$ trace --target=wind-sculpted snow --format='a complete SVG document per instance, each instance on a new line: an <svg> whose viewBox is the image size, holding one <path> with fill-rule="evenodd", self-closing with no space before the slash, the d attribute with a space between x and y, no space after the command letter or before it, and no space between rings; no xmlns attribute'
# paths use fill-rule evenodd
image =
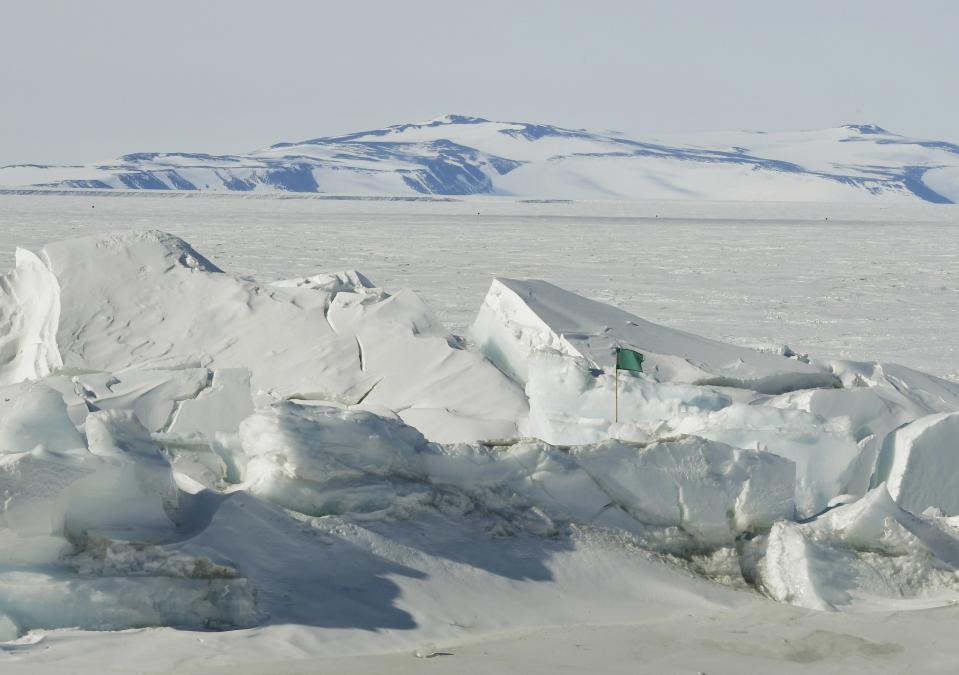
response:
<svg viewBox="0 0 959 675"><path fill-rule="evenodd" d="M173 235L149 230L50 243L39 255L19 253L16 270L3 278L0 385L0 642L33 631L72 627L90 630L161 626L195 629L298 626L313 637L330 628L410 631L439 620L445 627L470 619L444 601L436 583L481 597L492 587L518 594L501 621L522 615L524 592L564 598L562 590L541 590L595 564L594 552L614 550L643 567L654 554L689 571L805 607L835 609L893 603L947 604L959 599L954 458L959 386L901 366L749 350L670 329L537 280L495 279L466 340L445 330L421 298L409 289L390 294L359 272L323 272L267 284L232 275ZM643 372L616 371L612 357L619 346L644 354Z"/></svg>
<svg viewBox="0 0 959 675"><path fill-rule="evenodd" d="M83 166L16 165L0 168L0 188L33 188L318 193L345 195L459 195L492 194L554 199L673 199L822 201L919 200L937 203L956 202L955 173L959 168L959 152L953 143L906 138L872 125L847 125L833 129L793 133L723 133L664 142L637 141L613 132L599 133L521 122L499 122L459 115L446 115L429 122L279 144L244 155L146 152L130 153L106 164Z"/></svg>

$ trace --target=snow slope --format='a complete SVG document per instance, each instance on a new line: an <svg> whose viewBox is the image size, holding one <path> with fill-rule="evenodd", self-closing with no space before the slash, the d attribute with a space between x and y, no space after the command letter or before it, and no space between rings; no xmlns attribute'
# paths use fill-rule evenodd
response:
<svg viewBox="0 0 959 675"><path fill-rule="evenodd" d="M947 142L907 138L872 125L850 125L817 131L720 133L655 141L632 140L618 133L597 133L539 124L495 121L459 115L446 115L427 122L276 145L246 154L216 156L198 153L141 152L125 155L113 161L84 166L14 165L0 168L0 187L318 193L345 195L451 195L494 194L543 199L649 199L783 201L925 201L939 203L957 202L956 176L959 171L959 146Z"/></svg>
<svg viewBox="0 0 959 675"><path fill-rule="evenodd" d="M680 617L768 611L772 600L814 609L852 611L946 606L959 599L959 533L950 486L959 385L899 366L753 351L667 328L539 280L495 279L471 329L475 345L447 332L413 290L388 294L359 272L325 272L273 283L232 275L175 235L151 230L96 235L48 244L38 255L22 253L0 288L0 316L8 316L0 367L0 659L6 672L95 671L97 650L109 650L121 671L143 661L155 670L392 651L546 625L675 621ZM618 344L649 355L644 373L615 373L609 357Z"/></svg>

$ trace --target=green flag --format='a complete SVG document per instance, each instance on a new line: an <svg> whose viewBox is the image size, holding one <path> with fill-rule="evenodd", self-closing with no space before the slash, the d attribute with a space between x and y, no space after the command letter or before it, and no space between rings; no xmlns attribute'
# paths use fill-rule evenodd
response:
<svg viewBox="0 0 959 675"><path fill-rule="evenodd" d="M624 348L616 347L616 366L617 370L624 370L636 372L642 372L642 365L645 357L639 352Z"/></svg>

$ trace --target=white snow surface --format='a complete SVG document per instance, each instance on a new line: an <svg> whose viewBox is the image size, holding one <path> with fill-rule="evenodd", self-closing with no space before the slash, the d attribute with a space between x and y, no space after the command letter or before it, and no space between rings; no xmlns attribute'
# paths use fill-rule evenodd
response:
<svg viewBox="0 0 959 675"><path fill-rule="evenodd" d="M787 132L724 132L639 141L614 132L593 132L525 122L503 122L461 115L445 115L432 120L343 135L282 143L244 154L213 156L201 153L150 152L129 154L109 161L82 166L17 165L0 167L0 187L27 189L171 190L197 192L310 193L362 196L398 196L491 194L533 199L652 199L910 203L915 202L956 203L956 176L959 169L959 147L953 143L905 137L873 125L847 125L828 129Z"/></svg>
<svg viewBox="0 0 959 675"><path fill-rule="evenodd" d="M100 672L107 652L116 670L191 671L242 665L254 672L298 672L299 661L403 651L428 654L480 639L550 626L646 623L652 636L702 621L749 623L749 615L827 627L828 621L774 605L860 614L942 609L959 600L959 509L952 492L959 385L903 366L728 344L653 322L538 279L495 278L475 313L468 340L449 331L417 291L380 289L364 273L327 271L267 282L225 271L181 238L158 230L130 230L51 242L36 254L20 251L0 290L0 317L5 320L0 365L0 656L4 672ZM725 670L776 659L784 663L852 658L906 659L868 621L856 635L813 632L794 650L749 649L717 628L702 628L703 642L686 653ZM646 355L643 373L615 372L611 355L618 345ZM343 673L368 661L329 665Z"/></svg>

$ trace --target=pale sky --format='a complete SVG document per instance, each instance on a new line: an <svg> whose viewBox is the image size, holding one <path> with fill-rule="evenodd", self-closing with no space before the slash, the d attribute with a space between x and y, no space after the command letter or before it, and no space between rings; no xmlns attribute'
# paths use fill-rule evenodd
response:
<svg viewBox="0 0 959 675"><path fill-rule="evenodd" d="M449 112L510 121L526 121L597 130L614 129L642 139L670 133L733 129L777 130L823 128L849 122L874 123L906 135L959 141L959 2L952 0L632 1L364 0L161 0L0 0L0 163L86 163L138 151L243 152L272 144L429 119Z"/></svg>

